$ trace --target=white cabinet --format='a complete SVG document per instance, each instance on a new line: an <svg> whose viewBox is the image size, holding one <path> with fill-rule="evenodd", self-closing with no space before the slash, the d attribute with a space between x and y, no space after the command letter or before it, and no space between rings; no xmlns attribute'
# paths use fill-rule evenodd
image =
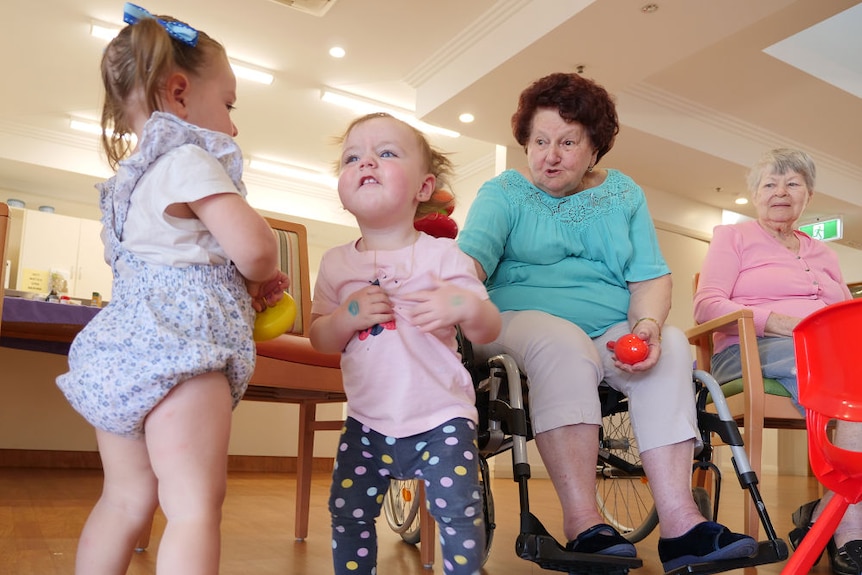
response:
<svg viewBox="0 0 862 575"><path fill-rule="evenodd" d="M24 214L19 256L17 290L32 290L32 282L39 273L52 272L60 273L67 278L69 296L89 300L94 292L99 292L104 300L110 300L112 276L110 267L104 260L101 238L101 224L97 221L25 209Z"/></svg>

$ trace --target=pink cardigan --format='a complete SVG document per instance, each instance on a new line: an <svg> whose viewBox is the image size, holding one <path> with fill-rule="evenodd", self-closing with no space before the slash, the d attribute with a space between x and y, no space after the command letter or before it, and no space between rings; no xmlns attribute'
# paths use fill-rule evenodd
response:
<svg viewBox="0 0 862 575"><path fill-rule="evenodd" d="M842 277L837 256L827 245L799 231L795 232L800 242L798 255L787 249L753 220L737 224L716 226L701 272L694 300L694 313L696 322L701 323L742 308L753 310L757 335L762 337L768 316L773 312L802 318L819 308L851 298L850 292ZM713 350L717 353L738 342L738 336L731 333L715 333Z"/></svg>

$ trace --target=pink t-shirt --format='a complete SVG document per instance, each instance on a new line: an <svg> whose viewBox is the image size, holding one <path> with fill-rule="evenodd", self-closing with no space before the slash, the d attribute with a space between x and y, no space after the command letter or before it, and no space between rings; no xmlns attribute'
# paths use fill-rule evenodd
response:
<svg viewBox="0 0 862 575"><path fill-rule="evenodd" d="M413 303L404 301L403 294L434 288L438 280L444 280L474 292L483 299L488 298L484 285L477 278L473 260L461 252L454 240L432 237L422 233L414 245L391 251L358 251L353 243L331 249L324 254L315 286L312 313L326 315L331 313L354 292L377 280L392 300L396 316L394 324L379 325L354 335L342 352L341 365L346 394L348 415L384 435L400 438L428 431L451 419L459 417L477 421L473 383L458 354L455 327L431 334L423 333L409 322L402 312Z"/></svg>
<svg viewBox="0 0 862 575"><path fill-rule="evenodd" d="M694 298L694 315L697 323L702 323L742 308L753 310L756 333L762 337L767 319L772 312L802 318L821 308L851 298L850 292L842 277L837 256L827 245L801 232L796 232L800 245L798 255L787 249L753 220L737 224L717 226L700 274L697 291ZM739 342L738 335L731 333L715 333L713 352L717 353Z"/></svg>

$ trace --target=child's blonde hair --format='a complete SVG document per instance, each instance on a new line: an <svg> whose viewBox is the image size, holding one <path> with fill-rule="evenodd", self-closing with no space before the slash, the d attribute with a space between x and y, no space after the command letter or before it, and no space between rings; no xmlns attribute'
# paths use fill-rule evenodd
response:
<svg viewBox="0 0 862 575"><path fill-rule="evenodd" d="M445 211L447 207L453 202L450 179L454 174L454 168L452 163L444 152L440 151L430 144L423 133L406 122L384 112L376 112L359 117L353 120L342 135L335 140L341 146L355 127L372 119L385 118L391 119L407 127L415 136L425 159L425 165L428 172L436 177L435 192L439 190L448 190L452 196L450 197L433 194L430 199L420 203L416 209L415 220L428 214ZM336 175L340 170L340 160L336 165Z"/></svg>
<svg viewBox="0 0 862 575"><path fill-rule="evenodd" d="M215 54L225 54L225 48L202 31L198 31L197 46L191 46L171 37L160 22L180 22L169 16L160 15L155 18L144 18L122 29L106 48L101 61L101 74L105 95L101 118L102 133L102 145L112 168L116 169L119 162L130 153L132 144L130 136L134 131L129 117L130 103L135 97L142 97L142 103L148 115L161 109L160 93L169 74L178 69L197 76Z"/></svg>

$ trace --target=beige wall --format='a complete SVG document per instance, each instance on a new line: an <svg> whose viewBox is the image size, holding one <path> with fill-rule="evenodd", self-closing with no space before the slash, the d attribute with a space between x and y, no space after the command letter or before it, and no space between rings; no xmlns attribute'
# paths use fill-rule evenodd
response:
<svg viewBox="0 0 862 575"><path fill-rule="evenodd" d="M65 370L66 357L0 348L0 386L4 399L0 404L0 448L63 450L96 450L92 430L67 405L54 384L55 377ZM691 324L691 278L700 266L714 225L720 223L721 214L717 209L656 190L645 189L664 254L672 270L674 280L673 305L669 322L684 329ZM292 405L252 402L242 402L236 411L230 448L233 455L260 455L295 456L297 441L297 407ZM358 237L358 229L303 220L309 229L311 277L316 278L318 262L326 249ZM455 182L454 188L459 204L453 216L461 225L477 188L495 172L493 161L487 164L468 167L466 174ZM862 254L857 250L835 245L847 282L862 281ZM332 457L338 432L317 432L314 454L319 457ZM341 418L342 405L324 405L319 408L322 417ZM764 469L776 468L778 449L769 448L769 442L764 450L773 459L764 461ZM541 462L534 452L531 457L537 476L542 474ZM522 152L515 149L515 159L510 163L516 168L521 162ZM98 218L97 214L81 210L71 215ZM766 439L775 445L774 435Z"/></svg>

